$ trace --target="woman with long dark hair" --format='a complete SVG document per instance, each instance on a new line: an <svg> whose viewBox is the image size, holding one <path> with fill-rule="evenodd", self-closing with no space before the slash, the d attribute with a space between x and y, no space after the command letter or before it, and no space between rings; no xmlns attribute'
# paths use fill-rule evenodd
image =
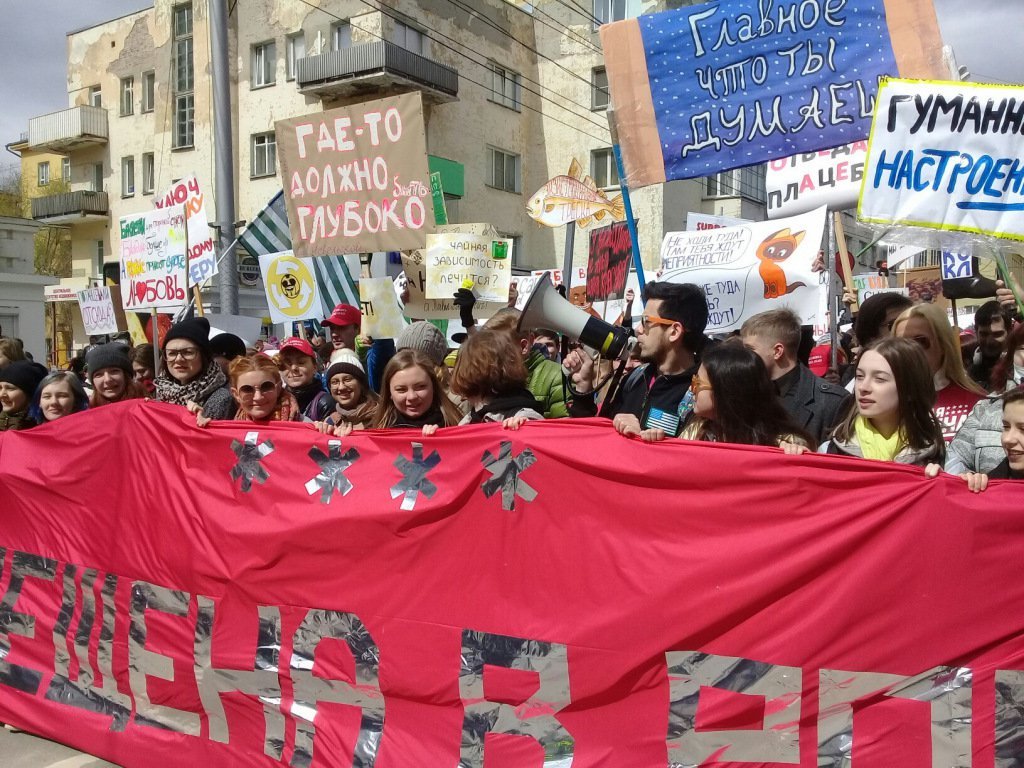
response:
<svg viewBox="0 0 1024 768"><path fill-rule="evenodd" d="M449 398L439 382L433 362L422 352L412 349L403 349L391 358L384 370L381 397L373 424L373 428L420 428L425 436L433 434L438 428L457 425L463 416Z"/></svg>

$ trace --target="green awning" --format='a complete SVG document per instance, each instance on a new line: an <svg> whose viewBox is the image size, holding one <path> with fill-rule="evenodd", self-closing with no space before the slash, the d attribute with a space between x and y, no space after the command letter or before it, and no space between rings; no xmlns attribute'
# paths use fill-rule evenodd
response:
<svg viewBox="0 0 1024 768"><path fill-rule="evenodd" d="M441 174L442 187L445 194L461 197L465 195L465 173L463 164L440 157L428 155L429 172Z"/></svg>

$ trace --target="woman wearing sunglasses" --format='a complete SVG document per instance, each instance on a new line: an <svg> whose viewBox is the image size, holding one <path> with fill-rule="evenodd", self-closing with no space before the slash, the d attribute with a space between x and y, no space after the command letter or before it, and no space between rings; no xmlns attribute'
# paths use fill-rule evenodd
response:
<svg viewBox="0 0 1024 768"><path fill-rule="evenodd" d="M231 394L237 404L237 411L233 419L240 421L249 421L264 424L277 421L297 421L303 418L296 398L282 386L279 366L267 354L255 353L249 356L234 358L229 368Z"/></svg>
<svg viewBox="0 0 1024 768"><path fill-rule="evenodd" d="M172 326L163 340L162 347L163 366L155 382L157 401L179 404L207 420L218 419L231 419L237 407L227 386L227 376L213 358L209 342L210 323L205 318L199 317L182 321Z"/></svg>

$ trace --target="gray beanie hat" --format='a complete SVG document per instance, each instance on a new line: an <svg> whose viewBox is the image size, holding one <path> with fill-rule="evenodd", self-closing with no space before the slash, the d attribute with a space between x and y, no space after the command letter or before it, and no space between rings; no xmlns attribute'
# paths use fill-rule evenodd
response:
<svg viewBox="0 0 1024 768"><path fill-rule="evenodd" d="M90 382L97 371L107 368L120 368L129 380L133 378L133 370L128 355L128 347L118 342L112 342L94 347L88 352L85 359L88 376Z"/></svg>
<svg viewBox="0 0 1024 768"><path fill-rule="evenodd" d="M419 350L428 356L436 366L441 366L448 351L448 344L446 338L437 327L426 321L417 321L403 329L396 340L396 350L409 349Z"/></svg>

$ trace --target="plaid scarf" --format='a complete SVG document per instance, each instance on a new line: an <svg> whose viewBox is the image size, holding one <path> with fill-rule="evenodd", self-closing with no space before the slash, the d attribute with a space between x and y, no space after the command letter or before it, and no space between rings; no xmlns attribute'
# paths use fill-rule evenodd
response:
<svg viewBox="0 0 1024 768"><path fill-rule="evenodd" d="M165 402L185 406L190 400L202 406L212 393L227 384L227 378L223 371L217 363L211 361L201 374L184 385L163 371L155 380L156 399L161 402Z"/></svg>

